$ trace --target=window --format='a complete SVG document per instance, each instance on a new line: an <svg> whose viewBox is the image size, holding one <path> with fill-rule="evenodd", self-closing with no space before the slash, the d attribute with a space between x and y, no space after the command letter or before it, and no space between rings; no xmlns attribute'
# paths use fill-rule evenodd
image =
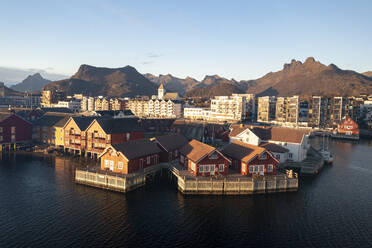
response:
<svg viewBox="0 0 372 248"><path fill-rule="evenodd" d="M0 132L3 132L3 127L0 127Z"/></svg>
<svg viewBox="0 0 372 248"><path fill-rule="evenodd" d="M110 160L110 167L113 167L114 165L114 161Z"/></svg>
<svg viewBox="0 0 372 248"><path fill-rule="evenodd" d="M225 165L223 164L219 164L219 172L223 172L225 167Z"/></svg>
<svg viewBox="0 0 372 248"><path fill-rule="evenodd" d="M249 173L251 173L251 175L254 171L254 166L252 165L250 166L249 167Z"/></svg>
<svg viewBox="0 0 372 248"><path fill-rule="evenodd" d="M259 165L258 168L259 166L259 171L262 172L264 171L264 165Z"/></svg>
<svg viewBox="0 0 372 248"><path fill-rule="evenodd" d="M191 168L194 172L195 170L195 163L193 162L191 162Z"/></svg>
<svg viewBox="0 0 372 248"><path fill-rule="evenodd" d="M123 169L123 162L118 162L118 169Z"/></svg>
<svg viewBox="0 0 372 248"><path fill-rule="evenodd" d="M261 153L260 158L262 160L267 159L267 155L266 152L262 154Z"/></svg>
<svg viewBox="0 0 372 248"><path fill-rule="evenodd" d="M11 132L13 135L16 131L16 127L12 126L11 128Z"/></svg>
<svg viewBox="0 0 372 248"><path fill-rule="evenodd" d="M180 155L180 159L181 163L184 163L184 159L183 155Z"/></svg>
<svg viewBox="0 0 372 248"><path fill-rule="evenodd" d="M199 168L199 172L204 172L204 165L200 165Z"/></svg>
<svg viewBox="0 0 372 248"><path fill-rule="evenodd" d="M102 138L103 137L102 133L99 133L99 137Z"/></svg>
<svg viewBox="0 0 372 248"><path fill-rule="evenodd" d="M276 154L275 157L280 160L280 154Z"/></svg>
<svg viewBox="0 0 372 248"><path fill-rule="evenodd" d="M13 133L11 136L11 140L14 141L16 140L16 137Z"/></svg>
<svg viewBox="0 0 372 248"><path fill-rule="evenodd" d="M293 154L292 153L288 153L288 158L290 158L290 160L293 156Z"/></svg>
<svg viewBox="0 0 372 248"><path fill-rule="evenodd" d="M214 153L210 155L209 158L210 159L217 159L218 157L216 153Z"/></svg>
<svg viewBox="0 0 372 248"><path fill-rule="evenodd" d="M254 172L258 172L258 166L254 166Z"/></svg>
<svg viewBox="0 0 372 248"><path fill-rule="evenodd" d="M110 161L109 160L105 160L105 167L109 167L109 165Z"/></svg>
<svg viewBox="0 0 372 248"><path fill-rule="evenodd" d="M246 165L244 164L242 164L242 172L245 173L246 171ZM252 167L252 166L251 165L251 167Z"/></svg>
<svg viewBox="0 0 372 248"><path fill-rule="evenodd" d="M273 165L271 164L269 164L267 168L268 173L269 172L273 172Z"/></svg>
<svg viewBox="0 0 372 248"><path fill-rule="evenodd" d="M150 162L150 156L147 156L147 163L149 166Z"/></svg>

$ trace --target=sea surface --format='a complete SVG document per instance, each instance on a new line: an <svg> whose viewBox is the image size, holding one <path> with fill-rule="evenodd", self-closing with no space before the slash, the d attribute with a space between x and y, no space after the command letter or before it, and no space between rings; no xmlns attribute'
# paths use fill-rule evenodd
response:
<svg viewBox="0 0 372 248"><path fill-rule="evenodd" d="M335 158L333 166L326 166L317 177L300 177L299 192L244 196L184 196L178 192L175 185L170 183L166 177L157 180L151 184L132 192L125 194L117 193L75 184L73 180L74 170L77 163L76 159L46 158L27 155L3 155L0 164L0 247L189 247L372 247L372 142L362 140L358 142L340 141L331 141L329 147ZM317 147L320 147L321 139L317 138L310 141Z"/></svg>

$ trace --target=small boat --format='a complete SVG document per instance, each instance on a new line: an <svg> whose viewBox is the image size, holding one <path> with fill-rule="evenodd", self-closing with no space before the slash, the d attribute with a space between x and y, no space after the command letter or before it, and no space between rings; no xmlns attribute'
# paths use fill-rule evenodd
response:
<svg viewBox="0 0 372 248"><path fill-rule="evenodd" d="M333 157L331 153L327 150L323 150L323 149L319 151L323 157L325 163L330 164L334 163L333 162Z"/></svg>

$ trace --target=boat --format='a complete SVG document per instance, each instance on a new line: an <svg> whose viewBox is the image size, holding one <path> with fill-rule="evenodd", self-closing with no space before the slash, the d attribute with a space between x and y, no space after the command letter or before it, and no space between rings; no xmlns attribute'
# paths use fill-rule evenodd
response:
<svg viewBox="0 0 372 248"><path fill-rule="evenodd" d="M324 160L324 163L328 164L332 164L333 162L333 157L331 153L328 148L328 139L327 137L327 142L325 142L325 135L323 135L322 146L322 147L319 151L322 156Z"/></svg>

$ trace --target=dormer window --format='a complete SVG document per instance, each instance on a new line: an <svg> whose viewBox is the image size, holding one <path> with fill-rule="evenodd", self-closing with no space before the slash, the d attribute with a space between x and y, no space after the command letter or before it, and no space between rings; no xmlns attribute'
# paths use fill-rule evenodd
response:
<svg viewBox="0 0 372 248"><path fill-rule="evenodd" d="M260 155L260 160L264 160L267 159L267 155L268 154L264 153Z"/></svg>
<svg viewBox="0 0 372 248"><path fill-rule="evenodd" d="M218 157L216 153L214 153L210 155L209 158L210 159L217 159Z"/></svg>

